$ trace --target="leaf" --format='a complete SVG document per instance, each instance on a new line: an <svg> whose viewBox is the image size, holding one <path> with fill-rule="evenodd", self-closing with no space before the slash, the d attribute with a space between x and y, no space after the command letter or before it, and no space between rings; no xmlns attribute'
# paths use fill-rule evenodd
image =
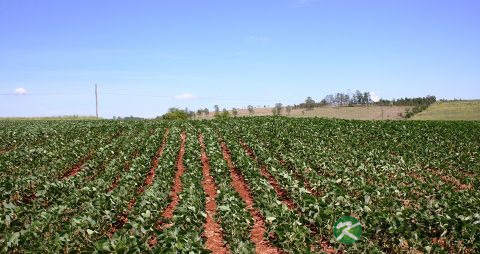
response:
<svg viewBox="0 0 480 254"><path fill-rule="evenodd" d="M429 253L430 253L432 249L432 247L430 246L426 246L424 247L428 254Z"/></svg>
<svg viewBox="0 0 480 254"><path fill-rule="evenodd" d="M12 247L10 246L17 245L18 245L18 242L20 234L19 232L14 232L10 238L9 239L7 243L7 246Z"/></svg>
<svg viewBox="0 0 480 254"><path fill-rule="evenodd" d="M268 217L266 219L268 222L272 222L277 219L274 217Z"/></svg>
<svg viewBox="0 0 480 254"><path fill-rule="evenodd" d="M225 205L222 205L217 207L222 211L230 211L230 207Z"/></svg>

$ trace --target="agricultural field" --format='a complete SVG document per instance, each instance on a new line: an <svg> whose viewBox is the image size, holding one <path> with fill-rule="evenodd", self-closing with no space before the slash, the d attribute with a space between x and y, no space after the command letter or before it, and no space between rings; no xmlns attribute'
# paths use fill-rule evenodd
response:
<svg viewBox="0 0 480 254"><path fill-rule="evenodd" d="M480 120L480 100L464 100L460 101L440 101L435 103L430 106L424 111L417 114L411 119L416 120Z"/></svg>
<svg viewBox="0 0 480 254"><path fill-rule="evenodd" d="M0 121L0 235L1 253L117 252L122 253L343 253L480 253L480 121L366 121L314 118L246 117L223 120L181 121L113 121L100 120L38 121ZM345 244L334 239L334 223L343 216L352 216L360 221L363 233L354 244Z"/></svg>
<svg viewBox="0 0 480 254"><path fill-rule="evenodd" d="M313 110L298 109L294 109L287 115L285 108L282 111L282 115L293 117L319 117L345 119L364 120L399 120L403 119L399 114L405 114L405 110L412 108L411 106L371 106L341 107L324 106L312 109ZM254 113L253 116L271 116L273 115L271 107L259 107L254 109ZM248 116L252 116L247 109L238 109L238 117ZM210 112L208 116L204 115L197 117L201 119L210 119L214 118L214 113ZM229 112L232 113L231 109Z"/></svg>

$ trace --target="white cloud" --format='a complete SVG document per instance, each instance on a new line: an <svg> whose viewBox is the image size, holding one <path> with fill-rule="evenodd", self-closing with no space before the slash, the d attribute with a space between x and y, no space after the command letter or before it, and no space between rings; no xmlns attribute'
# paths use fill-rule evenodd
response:
<svg viewBox="0 0 480 254"><path fill-rule="evenodd" d="M18 95L23 95L27 94L27 90L24 88L20 88L22 87L14 89L14 93Z"/></svg>
<svg viewBox="0 0 480 254"><path fill-rule="evenodd" d="M189 93L185 93L180 95L175 96L176 99L194 99L198 97L194 95Z"/></svg>
<svg viewBox="0 0 480 254"><path fill-rule="evenodd" d="M378 102L381 98L381 97L375 94L376 93L371 91L370 94L370 96L373 102Z"/></svg>

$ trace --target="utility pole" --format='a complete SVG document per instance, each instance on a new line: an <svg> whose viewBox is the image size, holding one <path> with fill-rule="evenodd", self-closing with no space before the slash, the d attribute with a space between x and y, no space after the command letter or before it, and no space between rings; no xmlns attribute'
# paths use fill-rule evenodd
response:
<svg viewBox="0 0 480 254"><path fill-rule="evenodd" d="M98 95L97 88L97 84L95 84L95 91L96 105L96 117L98 120Z"/></svg>

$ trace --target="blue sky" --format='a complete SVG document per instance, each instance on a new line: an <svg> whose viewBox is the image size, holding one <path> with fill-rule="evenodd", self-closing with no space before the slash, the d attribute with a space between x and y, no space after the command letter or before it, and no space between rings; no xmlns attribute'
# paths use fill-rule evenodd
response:
<svg viewBox="0 0 480 254"><path fill-rule="evenodd" d="M480 1L448 0L328 0L222 1L218 0L172 1L53 1L0 0L0 107L0 116L95 115L94 84L98 83L100 98L100 115L104 117L133 115L147 117L161 115L170 107L195 109L207 107L211 109L216 104L227 108L254 105L292 104L304 100L307 95L319 100L330 93L359 89L363 91L370 91L383 98L415 97L433 94L440 98L480 98Z"/></svg>

